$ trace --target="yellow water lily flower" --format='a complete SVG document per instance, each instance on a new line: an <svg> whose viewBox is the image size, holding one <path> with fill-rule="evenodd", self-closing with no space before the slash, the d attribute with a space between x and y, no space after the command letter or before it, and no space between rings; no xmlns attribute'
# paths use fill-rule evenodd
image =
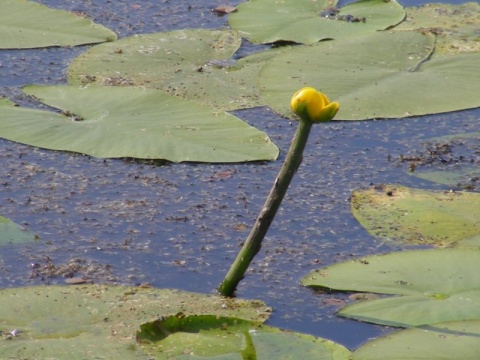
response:
<svg viewBox="0 0 480 360"><path fill-rule="evenodd" d="M296 92L292 97L291 102L291 110L302 119L315 123L329 121L333 119L339 109L339 102L330 102L327 96L324 94L311 87L304 87Z"/></svg>

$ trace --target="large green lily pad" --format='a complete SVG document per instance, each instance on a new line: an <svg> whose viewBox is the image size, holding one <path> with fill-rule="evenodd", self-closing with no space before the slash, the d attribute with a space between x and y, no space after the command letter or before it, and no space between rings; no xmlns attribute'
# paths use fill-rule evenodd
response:
<svg viewBox="0 0 480 360"><path fill-rule="evenodd" d="M304 359L347 360L350 354L349 350L331 341L303 334L286 331L253 322L230 317L220 317L212 315L202 315L186 316L181 313L176 315L154 321L141 326L141 331L137 334L137 338L146 352L155 359L198 359L213 358L246 360L251 359Z"/></svg>
<svg viewBox="0 0 480 360"><path fill-rule="evenodd" d="M237 61L231 59L241 44L241 38L235 31L198 29L197 30L179 30L168 32L139 35L128 37L112 43L107 43L96 46L74 59L68 70L68 80L70 84L90 84L124 86L140 86L163 90L169 93L205 104L219 111L225 111L262 105L256 84L259 70L266 61L277 54L279 50L274 50L245 57Z"/></svg>
<svg viewBox="0 0 480 360"><path fill-rule="evenodd" d="M476 290L480 289L480 272L474 271L480 264L480 252L466 249L437 249L402 251L381 255L373 255L333 265L313 271L301 280L302 285L345 291L356 291L380 293L398 295L416 295L451 294L456 292Z"/></svg>
<svg viewBox="0 0 480 360"><path fill-rule="evenodd" d="M455 54L463 52L467 52L480 51L480 44L478 30L480 26L480 3L476 2L472 2L458 5L435 3L427 4L420 7L410 7L406 8L406 20L394 28L400 30L422 29L425 31L433 31L437 36L435 50L435 54Z"/></svg>
<svg viewBox="0 0 480 360"><path fill-rule="evenodd" d="M334 265L313 271L301 280L302 285L345 291L355 291L402 295L394 297L382 298L354 303L341 309L339 315L359 320L394 326L415 326L440 322L466 320L480 320L480 251L469 249L432 249L424 250L397 252L384 255L376 255Z"/></svg>
<svg viewBox="0 0 480 360"><path fill-rule="evenodd" d="M417 169L411 174L417 177L434 182L446 185L468 189L475 187L480 176L480 170L477 164L464 164L454 167L450 167L447 169L440 170L424 169Z"/></svg>
<svg viewBox="0 0 480 360"><path fill-rule="evenodd" d="M477 68L480 61L480 53L476 52L454 56L437 56L433 59L429 59L434 49L434 38L432 34L413 31L379 32L365 36L336 41L324 42L310 46L296 46L270 60L261 70L259 82L260 92L266 104L284 116L291 116L291 111L288 106L292 94L299 88L308 85L319 89L328 95L330 99L340 102L340 109L335 120L359 120L377 118L396 118L452 111L480 106L480 73ZM444 95L448 88L448 98Z"/></svg>
<svg viewBox="0 0 480 360"><path fill-rule="evenodd" d="M258 160L272 160L278 156L278 150L265 133L254 128L230 114L214 114L210 108L155 90L117 87L39 86L30 86L23 89L26 93L34 96L50 106L63 110L62 114L41 110L16 107L7 99L0 100L0 136L10 140L49 149L71 151L103 158L131 157L149 159L164 159L174 162L188 161L207 162L238 162Z"/></svg>
<svg viewBox="0 0 480 360"><path fill-rule="evenodd" d="M350 358L353 360L403 360L407 359L426 360L438 359L453 360L477 360L480 352L480 321L463 321L438 324L437 325L403 330L368 342L355 351Z"/></svg>
<svg viewBox="0 0 480 360"><path fill-rule="evenodd" d="M352 193L351 206L353 214L363 227L373 235L386 240L394 240L416 244L424 244L445 245L480 234L480 194L468 192L432 191L415 189L394 185L380 185L367 190L357 190Z"/></svg>
<svg viewBox="0 0 480 360"><path fill-rule="evenodd" d="M108 41L114 41L117 37L115 33L110 30L87 19L61 10L52 9L38 3L32 1L22 0L2 0L0 3L0 48L6 49L7 48L17 49L22 48L34 48L54 46L68 46L97 43Z"/></svg>
<svg viewBox="0 0 480 360"><path fill-rule="evenodd" d="M250 41L257 44L262 43L271 43L279 41L287 41L310 44L326 39L344 39L388 28L397 24L403 20L405 13L402 7L397 1L369 0L358 1L341 8L337 15L329 16L338 1L285 0L280 2L276 0L252 0L238 5L237 10L229 15L229 25ZM352 20L348 20L345 16L351 16ZM325 9L327 13L322 13Z"/></svg>
<svg viewBox="0 0 480 360"><path fill-rule="evenodd" d="M480 168L475 160L480 150L480 144L478 140L480 136L480 132L472 132L432 138L428 140L423 151L417 153L413 156L401 157L400 161L409 163L408 170L409 174L417 177L449 186L454 189L476 190L480 182Z"/></svg>
<svg viewBox="0 0 480 360"><path fill-rule="evenodd" d="M473 248L480 249L480 235L476 235L476 236L462 240L455 244L455 247L458 248Z"/></svg>
<svg viewBox="0 0 480 360"><path fill-rule="evenodd" d="M152 321L160 317L173 315L181 311L188 315L213 314L263 322L267 318L270 310L261 301L248 301L184 292L176 290L98 285L85 285L64 287L31 287L0 290L0 300L2 304L0 311L0 331L11 340L2 342L2 354L3 358L62 359L67 354L71 360L100 358L137 359L150 359L137 344L135 335L141 324Z"/></svg>
<svg viewBox="0 0 480 360"><path fill-rule="evenodd" d="M427 291L420 295L410 295L364 301L345 306L337 313L338 315L362 321L391 326L409 327L446 321L476 320L480 320L480 311L478 310L480 303L480 290L468 290L449 293L438 293L437 288L433 287L433 291Z"/></svg>
<svg viewBox="0 0 480 360"><path fill-rule="evenodd" d="M34 241L36 239L36 235L32 232L22 227L8 219L4 217L0 216L0 246Z"/></svg>

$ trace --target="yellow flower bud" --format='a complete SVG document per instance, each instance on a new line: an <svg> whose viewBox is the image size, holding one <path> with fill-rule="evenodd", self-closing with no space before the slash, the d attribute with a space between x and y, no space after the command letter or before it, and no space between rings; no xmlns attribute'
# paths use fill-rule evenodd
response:
<svg viewBox="0 0 480 360"><path fill-rule="evenodd" d="M296 92L292 97L291 102L291 110L302 119L313 123L324 122L332 120L335 116L339 108L339 102L330 102L326 95L311 87L304 87Z"/></svg>

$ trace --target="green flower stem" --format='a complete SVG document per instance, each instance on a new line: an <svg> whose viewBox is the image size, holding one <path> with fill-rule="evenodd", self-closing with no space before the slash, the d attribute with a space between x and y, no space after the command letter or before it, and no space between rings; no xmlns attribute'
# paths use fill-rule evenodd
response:
<svg viewBox="0 0 480 360"><path fill-rule="evenodd" d="M242 280L247 269L254 257L259 252L263 240L285 195L293 177L302 160L302 155L307 142L310 131L313 124L312 122L300 119L298 126L285 160L265 203L254 225L243 246L218 289L221 296L233 296L239 282Z"/></svg>

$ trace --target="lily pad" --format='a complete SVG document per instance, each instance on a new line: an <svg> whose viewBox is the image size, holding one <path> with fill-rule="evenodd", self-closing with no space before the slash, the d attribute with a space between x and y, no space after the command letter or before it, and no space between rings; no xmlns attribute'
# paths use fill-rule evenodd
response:
<svg viewBox="0 0 480 360"><path fill-rule="evenodd" d="M103 26L94 23L90 20L61 10L53 9L32 1L22 0L2 0L0 3L0 48L6 49L35 48L55 46L71 46L85 44L90 44L116 40L117 36L114 32Z"/></svg>
<svg viewBox="0 0 480 360"><path fill-rule="evenodd" d="M240 359L316 359L347 360L351 352L345 348L331 341L303 334L286 331L253 322L230 317L219 317L212 315L200 315L186 316L182 313L155 321L141 325L141 331L137 334L137 338L145 351L156 359L203 359L207 358Z"/></svg>
<svg viewBox="0 0 480 360"><path fill-rule="evenodd" d="M469 249L432 249L424 250L397 252L384 255L370 256L316 270L301 279L301 283L306 286L325 288L344 291L356 291L401 295L396 297L380 298L351 304L341 309L339 315L359 320L394 326L415 326L440 322L466 320L480 320L480 273L478 269L480 262L480 251Z"/></svg>
<svg viewBox="0 0 480 360"><path fill-rule="evenodd" d="M336 264L316 270L301 279L301 285L345 291L357 291L399 295L422 295L426 293L430 296L434 294L449 294L461 291L476 290L480 288L480 272L473 271L480 263L480 252L466 249L437 249L402 251L381 255L374 255L356 259L351 261Z"/></svg>
<svg viewBox="0 0 480 360"><path fill-rule="evenodd" d="M0 246L34 241L36 239L36 235L32 232L22 227L8 219L4 217L0 216Z"/></svg>
<svg viewBox="0 0 480 360"><path fill-rule="evenodd" d="M212 107L219 112L263 105L260 101L256 82L260 68L269 59L277 54L280 50L274 50L251 55L236 61L231 58L241 45L241 38L235 31L198 29L197 30L179 30L168 32L139 35L122 39L113 43L107 43L96 46L74 59L68 70L68 80L70 84L90 84L124 86L139 86L163 90L174 95L196 101Z"/></svg>
<svg viewBox="0 0 480 360"><path fill-rule="evenodd" d="M480 183L480 171L476 159L477 155L480 151L480 144L478 140L480 136L480 132L473 132L432 138L426 142L423 151L416 151L413 156L401 156L399 161L409 163L408 170L409 174L417 177L449 186L454 189L475 190Z"/></svg>
<svg viewBox="0 0 480 360"><path fill-rule="evenodd" d="M477 360L480 352L480 321L463 321L438 324L431 326L422 327L403 330L368 342L352 353L351 360L403 360L407 359L426 360L437 359L460 360Z"/></svg>
<svg viewBox="0 0 480 360"><path fill-rule="evenodd" d="M421 29L424 31L432 31L437 35L435 49L435 54L454 54L466 52L480 51L480 44L478 30L480 26L480 5L477 1L464 4L456 5L436 3L427 4L420 7L408 7L405 9L407 14L405 20L394 29L397 30L404 30Z"/></svg>
<svg viewBox="0 0 480 360"><path fill-rule="evenodd" d="M433 59L429 60L434 48L434 35L413 31L400 32L379 32L365 36L342 40L325 42L310 46L296 46L270 60L261 70L259 82L260 92L266 104L282 115L291 117L291 111L288 106L290 97L297 89L307 85L317 88L328 95L332 101L338 101L341 105L336 120L359 120L377 118L397 118L460 110L480 106L480 73L477 68L480 61L480 51L456 56L437 56ZM449 89L447 100L445 96L445 89Z"/></svg>
<svg viewBox="0 0 480 360"><path fill-rule="evenodd" d="M480 235L477 235L470 238L465 239L460 241L455 244L455 247L460 248L473 248L480 249Z"/></svg>
<svg viewBox="0 0 480 360"><path fill-rule="evenodd" d="M278 149L265 134L230 114L215 114L207 107L156 90L116 87L40 86L29 86L23 89L26 93L34 96L51 106L62 110L61 114L48 111L16 107L7 99L0 100L0 136L10 140L49 149L77 152L101 158L112 158L129 157L147 159L164 159L174 162L188 161L207 162L237 162L275 159L278 155Z"/></svg>
<svg viewBox="0 0 480 360"><path fill-rule="evenodd" d="M421 169L417 169L411 174L417 177L434 182L455 187L470 189L474 188L480 178L480 170L478 166L479 165L465 164L460 166L452 167L443 170Z"/></svg>
<svg viewBox="0 0 480 360"><path fill-rule="evenodd" d="M430 191L415 189L393 185L382 185L366 190L358 190L353 192L351 200L351 206L353 214L363 227L373 235L386 240L393 240L417 244L445 245L480 234L480 194L467 192Z"/></svg>
<svg viewBox="0 0 480 360"><path fill-rule="evenodd" d="M261 301L247 301L171 290L148 288L96 285L63 287L36 287L5 289L0 291L0 299L2 306L0 310L1 332L11 340L2 342L2 356L6 358L57 359L63 358L67 352L71 359L115 358L126 359L150 359L137 344L135 336L141 324L165 316L169 316L181 312L189 315L198 314L216 314L216 316L229 316L262 322L268 317L269 309Z"/></svg>
<svg viewBox="0 0 480 360"><path fill-rule="evenodd" d="M339 9L335 8L337 1L286 0L281 2L274 0L251 0L237 6L237 11L229 15L229 25L250 41L256 44L263 43L271 43L279 41L287 41L310 44L327 39L340 39L349 38L385 29L395 25L403 20L405 13L402 6L397 1L369 0L357 1Z"/></svg>
<svg viewBox="0 0 480 360"><path fill-rule="evenodd" d="M437 292L437 288L431 291L427 291L423 294L419 295L412 295L400 296L364 301L345 306L337 314L341 316L367 322L391 326L409 327L446 321L476 320L480 320L480 312L478 309L480 302L480 290L468 290L449 293Z"/></svg>

